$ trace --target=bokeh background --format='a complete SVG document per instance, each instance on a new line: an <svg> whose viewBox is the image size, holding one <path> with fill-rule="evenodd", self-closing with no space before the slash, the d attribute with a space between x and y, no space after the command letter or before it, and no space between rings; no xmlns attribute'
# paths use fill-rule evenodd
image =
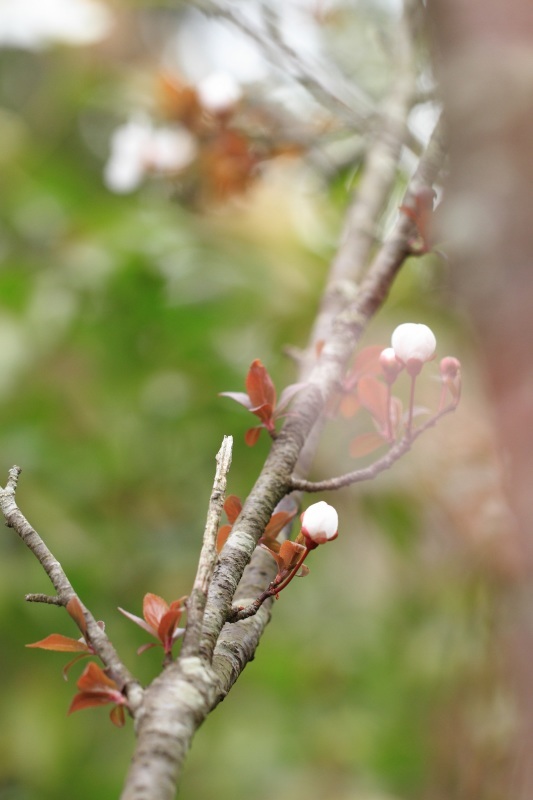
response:
<svg viewBox="0 0 533 800"><path fill-rule="evenodd" d="M343 127L255 43L238 35L233 26L208 19L186 3L0 0L0 472L22 465L18 504L61 562L82 599L105 626L126 662L146 683L159 672L158 650L135 656L144 635L115 611L118 605L140 614L143 593L153 591L170 601L188 592L194 575L217 451L224 433L236 437L229 490L245 498L267 452L266 436L251 450L242 439L251 422L244 410L216 393L241 389L250 361L261 357L280 388L296 377L286 346L304 347L342 224L343 212L359 178L361 139ZM386 344L400 321L425 321L437 334L439 356L454 354L463 362L464 396L458 411L425 436L391 472L327 498L339 508L340 539L313 556L310 575L282 595L253 663L197 735L181 785L183 798L310 800L496 800L504 796L517 716L507 680L498 608L517 571L512 524L504 501L486 398L478 372L475 341L448 288L446 259L430 255L408 261L386 306L367 331L365 342ZM64 683L60 672L68 656L23 648L52 632L76 635L71 621L57 608L24 603L25 592L49 591L45 574L11 530L0 536L1 725L0 730L0 800L117 798L133 745L132 728L114 729L102 708L65 717L81 666ZM376 103L384 95L393 70L389 54L398 12L396 3L302 2L274 4L281 30L300 57L329 57ZM319 479L354 468L346 442L365 420L330 422L313 473ZM435 406L439 390L431 364L420 387L420 402ZM412 115L412 130L423 140L435 109L425 104ZM411 162L407 155L385 226L393 219ZM421 43L421 87L430 80Z"/></svg>

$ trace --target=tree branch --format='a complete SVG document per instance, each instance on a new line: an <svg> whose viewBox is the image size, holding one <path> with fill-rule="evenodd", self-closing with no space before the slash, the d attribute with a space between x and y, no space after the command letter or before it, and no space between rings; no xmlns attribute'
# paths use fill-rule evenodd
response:
<svg viewBox="0 0 533 800"><path fill-rule="evenodd" d="M278 35L268 35L276 28L272 23L272 12L267 9L267 29L257 23L244 13L242 8L235 8L223 0L197 0L196 4L199 9L209 16L217 16L226 19L258 44L275 66L282 66L284 73L292 76L324 107L329 109L334 115L348 125L350 130L367 128L369 120L375 112L375 105L363 90L348 82L340 72L329 63L325 65L317 59L305 59Z"/></svg>
<svg viewBox="0 0 533 800"><path fill-rule="evenodd" d="M207 598L207 594L217 557L216 540L224 503L227 481L227 475L231 465L233 440L232 436L225 436L220 449L216 457L217 467L212 491L210 499L202 547L196 576L191 594L187 602L187 624L181 651L181 657L197 655L201 637L203 617Z"/></svg>
<svg viewBox="0 0 533 800"><path fill-rule="evenodd" d="M456 404L452 404L431 417L426 423L415 429L401 439L383 456L367 467L356 470L337 477L315 482L297 478L291 478L291 485L293 489L305 492L312 492L331 491L346 487L356 483L373 479L382 472L388 469L404 455L409 452L413 444L419 436L437 423L440 418L456 409Z"/></svg>
<svg viewBox="0 0 533 800"><path fill-rule="evenodd" d="M101 659L109 675L126 694L130 711L134 714L142 702L142 689L139 683L131 674L122 662L106 634L100 627L91 613L81 602L66 575L61 565L53 555L37 532L32 527L17 506L15 497L21 467L15 466L10 469L6 487L0 490L0 508L5 518L7 526L13 528L28 548L36 557L51 581L57 593L57 598L49 597L45 595L28 595L26 599L64 606L76 596L82 608L87 627L87 636L95 652Z"/></svg>

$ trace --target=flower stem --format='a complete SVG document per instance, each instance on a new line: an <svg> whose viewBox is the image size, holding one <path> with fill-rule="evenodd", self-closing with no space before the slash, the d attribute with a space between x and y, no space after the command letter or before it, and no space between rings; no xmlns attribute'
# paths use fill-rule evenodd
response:
<svg viewBox="0 0 533 800"><path fill-rule="evenodd" d="M390 444L393 440L392 413L392 386L390 382L387 382L387 440Z"/></svg>
<svg viewBox="0 0 533 800"><path fill-rule="evenodd" d="M291 572L283 580L278 583L274 581L247 607L241 607L232 611L228 616L228 622L235 622L249 617L254 615L269 597L277 596L293 579L300 569L305 559L312 548L306 547Z"/></svg>
<svg viewBox="0 0 533 800"><path fill-rule="evenodd" d="M412 430L413 414L414 404L414 400L416 380L416 375L411 375L411 386L409 406L409 414L406 429L406 435L410 437Z"/></svg>

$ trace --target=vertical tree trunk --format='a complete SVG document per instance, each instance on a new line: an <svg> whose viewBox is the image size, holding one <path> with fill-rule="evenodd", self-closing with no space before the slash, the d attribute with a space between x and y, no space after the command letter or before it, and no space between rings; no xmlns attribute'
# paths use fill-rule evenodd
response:
<svg viewBox="0 0 533 800"><path fill-rule="evenodd" d="M529 0L433 0L430 4L434 58L444 100L449 133L450 175L443 212L443 238L453 244L452 264L457 303L464 305L479 337L488 394L493 403L496 433L503 453L509 501L516 516L522 573L508 592L502 629L511 675L521 715L517 733L518 768L508 795L521 800L533 798L533 675L531 671L533 652L533 494L532 487L533 465L533 221L533 3Z"/></svg>

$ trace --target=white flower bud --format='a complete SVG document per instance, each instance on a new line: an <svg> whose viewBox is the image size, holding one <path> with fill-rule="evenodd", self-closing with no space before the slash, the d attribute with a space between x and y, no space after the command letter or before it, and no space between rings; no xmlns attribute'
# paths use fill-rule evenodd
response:
<svg viewBox="0 0 533 800"><path fill-rule="evenodd" d="M424 324L410 323L405 323L398 326L393 332L391 343L397 358L404 363L409 374L413 376L419 373L423 364L433 358L436 347L436 339L430 328Z"/></svg>
<svg viewBox="0 0 533 800"><path fill-rule="evenodd" d="M307 540L311 542L315 546L332 540L336 538L338 534L338 515L336 509L324 501L320 501L308 507L302 516L302 533Z"/></svg>
<svg viewBox="0 0 533 800"><path fill-rule="evenodd" d="M403 368L403 364L397 358L393 347L383 349L379 357L380 364L386 381L389 384L393 384L396 378Z"/></svg>

